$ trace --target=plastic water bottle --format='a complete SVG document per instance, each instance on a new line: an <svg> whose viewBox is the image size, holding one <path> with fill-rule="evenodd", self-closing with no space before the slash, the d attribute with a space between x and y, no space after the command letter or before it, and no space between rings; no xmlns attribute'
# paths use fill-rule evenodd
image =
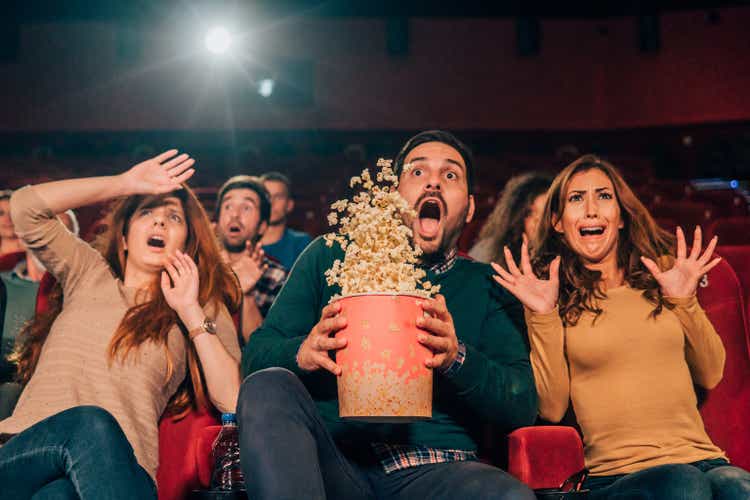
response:
<svg viewBox="0 0 750 500"><path fill-rule="evenodd" d="M228 491L245 490L244 477L240 465L240 454L237 424L235 414L225 412L222 416L222 428L212 446L212 455L214 466L211 483L211 490Z"/></svg>

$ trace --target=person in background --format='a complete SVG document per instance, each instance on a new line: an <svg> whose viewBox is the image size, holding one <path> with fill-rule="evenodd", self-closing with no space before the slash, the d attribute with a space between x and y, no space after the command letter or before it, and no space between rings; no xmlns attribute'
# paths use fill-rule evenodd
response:
<svg viewBox="0 0 750 500"><path fill-rule="evenodd" d="M504 247L510 248L515 259L519 259L521 244L524 237L530 242L536 232L536 228L543 212L547 197L546 193L551 183L551 177L541 173L528 173L513 177L508 180L497 203L480 232L478 241L469 252L470 256L476 260L486 263L495 262L505 263L503 251Z"/></svg>
<svg viewBox="0 0 750 500"><path fill-rule="evenodd" d="M271 205L270 221L261 241L263 248L266 253L279 261L287 270L291 270L297 258L311 241L311 237L306 233L287 228L287 218L294 208L294 202L291 191L291 183L288 177L278 172L268 172L261 176L264 185L269 194Z"/></svg>
<svg viewBox="0 0 750 500"><path fill-rule="evenodd" d="M726 355L722 341L695 296L699 280L721 260L712 256L718 240L715 236L703 250L701 227L696 227L691 248L687 247L683 231L678 227L675 237L659 227L614 166L593 155L585 155L569 165L553 180L536 238L535 254L532 262L526 243L522 243L520 269L506 246L505 253L506 269L493 262L497 282L524 303L541 418L559 423L571 402L583 434L585 462L591 474L583 486L591 491L589 500L625 499L698 500L750 498L750 473L729 463L724 452L708 437L698 407L694 384L710 390L721 381Z"/></svg>
<svg viewBox="0 0 750 500"><path fill-rule="evenodd" d="M0 479L3 498L156 499L155 476L158 465L158 423L163 414L178 414L213 404L220 412L234 412L239 388L239 345L230 312L239 306L240 294L234 275L223 261L208 218L196 196L183 182L194 174L193 160L172 150L138 164L122 174L45 183L20 189L12 197L11 210L17 233L59 283L65 300L54 303L23 332L18 361L20 380L26 385L11 417L0 421ZM85 205L99 203L117 198L106 228L92 246L71 234L54 214Z"/></svg>
<svg viewBox="0 0 750 500"><path fill-rule="evenodd" d="M284 283L287 273L284 267L266 256L259 242L267 228L270 215L272 211L268 193L259 178L245 175L239 175L228 179L219 190L216 203L217 217L216 230L223 248L222 253L239 280L243 296L240 318L241 345L245 344L254 330L259 327Z"/></svg>
<svg viewBox="0 0 750 500"><path fill-rule="evenodd" d="M24 248L20 240L16 234L10 214L10 199L13 191L9 190L0 190L0 256L18 252L23 252Z"/></svg>
<svg viewBox="0 0 750 500"><path fill-rule="evenodd" d="M0 273L0 280L5 291L0 297L0 420L9 417L21 392L21 385L13 381L17 366L7 358L12 354L16 340L23 326L35 316L37 296L40 281L46 271L45 267L32 251L27 251L25 260L21 261L10 271ZM69 210L57 216L74 236L79 236L79 227L77 219L73 210Z"/></svg>

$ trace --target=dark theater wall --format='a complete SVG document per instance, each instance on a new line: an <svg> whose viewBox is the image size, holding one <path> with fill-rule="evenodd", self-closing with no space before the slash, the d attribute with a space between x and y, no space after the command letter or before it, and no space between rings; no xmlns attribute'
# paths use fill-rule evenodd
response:
<svg viewBox="0 0 750 500"><path fill-rule="evenodd" d="M101 22L77 22L23 25L17 63L0 63L0 132L180 130L370 130L410 130L431 127L479 130L589 130L750 120L750 39L745 28L750 25L750 8L721 9L718 22L709 22L706 11L669 13L661 16L661 51L647 54L639 53L635 18L592 20L549 19L541 22L541 50L535 57L518 56L514 19L410 19L407 53L400 55L387 55L385 19L312 18L286 21L251 32L244 58L259 67L284 57L314 64L314 96L312 105L286 106L254 98L245 77L233 68L214 65L201 48L202 27L181 23L179 18L143 23L139 28L143 42L140 59L122 55L116 24ZM245 63L245 71L253 73L253 66Z"/></svg>
<svg viewBox="0 0 750 500"><path fill-rule="evenodd" d="M616 127L628 127L654 125L668 125L717 121L747 120L750 116L750 38L747 31L750 21L750 8L723 10L718 24L709 24L705 13L680 13L663 16L661 25L662 39L661 49L657 54L641 55L629 48L634 29L631 23L621 23L612 31L611 60L607 66L608 86L605 90L607 106L607 122Z"/></svg>

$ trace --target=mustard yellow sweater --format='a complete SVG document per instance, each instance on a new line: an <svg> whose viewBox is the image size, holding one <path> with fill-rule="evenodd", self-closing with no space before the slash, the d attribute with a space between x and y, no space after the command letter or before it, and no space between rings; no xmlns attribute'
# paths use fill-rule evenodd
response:
<svg viewBox="0 0 750 500"><path fill-rule="evenodd" d="M576 326L564 328L557 309L549 314L538 314L526 310L531 348L531 361L539 397L539 410L542 418L555 422L562 419L570 400L583 433L586 465L594 476L630 473L666 463L687 463L726 456L706 435L692 383L711 389L722 379L725 355L722 342L695 297L684 299L672 299L674 310L665 310L655 318L649 317L654 306L641 296L642 291L623 286L608 291L606 299L599 304L604 311L593 324L594 314L584 313Z"/></svg>

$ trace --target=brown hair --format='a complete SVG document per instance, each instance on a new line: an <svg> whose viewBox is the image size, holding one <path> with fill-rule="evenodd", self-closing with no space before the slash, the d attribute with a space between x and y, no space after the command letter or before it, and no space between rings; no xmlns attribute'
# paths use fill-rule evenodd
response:
<svg viewBox="0 0 750 500"><path fill-rule="evenodd" d="M163 195L136 195L116 201L107 218L104 231L99 234L92 245L102 254L117 278L124 279L126 256L122 238L128 233L130 219L140 208L152 208L162 205L167 197L177 197L181 202L189 228L184 251L196 262L199 272L199 304L218 310L223 304L233 313L240 303L240 290L235 276L221 258L218 244L205 211L193 192L185 185L183 189ZM167 347L167 335L176 323L184 331L176 313L167 305L157 277L143 296L149 298L132 307L126 312L112 338L109 349L109 361L123 360L143 343L149 341L163 345L167 356L167 372L165 381L173 375L174 366ZM18 364L17 377L22 383L27 383L33 375L44 343L52 325L63 306L61 287L57 283L50 293L48 310L26 326L19 337L20 343L13 357ZM197 354L192 343L188 342L188 374L169 402L165 413L182 416L191 408L206 408L209 404L204 379Z"/></svg>
<svg viewBox="0 0 750 500"><path fill-rule="evenodd" d="M535 272L541 276L548 276L549 265L556 255L561 255L559 311L565 325L576 325L583 311L588 311L598 316L602 311L598 306L597 300L607 297L600 286L601 273L585 267L579 256L569 247L563 235L554 230L555 223L564 211L567 186L574 175L596 168L604 173L612 182L616 199L619 205L623 224L618 240L617 253L617 266L624 271L624 280L631 288L643 290L643 296L654 305L653 315L658 315L666 305L657 282L641 262L640 257L645 256L658 262L671 255L674 245L674 237L658 226L646 208L638 199L617 169L612 164L592 155L585 155L564 168L554 179L548 193L548 197L533 246L535 250L533 261Z"/></svg>
<svg viewBox="0 0 750 500"><path fill-rule="evenodd" d="M529 173L515 176L508 180L503 189L501 196L480 232L478 240L489 242L490 260L505 265L504 247L508 246L514 258L518 263L524 228L524 221L531 211L531 206L537 197L546 193L551 183L551 176L539 173Z"/></svg>

